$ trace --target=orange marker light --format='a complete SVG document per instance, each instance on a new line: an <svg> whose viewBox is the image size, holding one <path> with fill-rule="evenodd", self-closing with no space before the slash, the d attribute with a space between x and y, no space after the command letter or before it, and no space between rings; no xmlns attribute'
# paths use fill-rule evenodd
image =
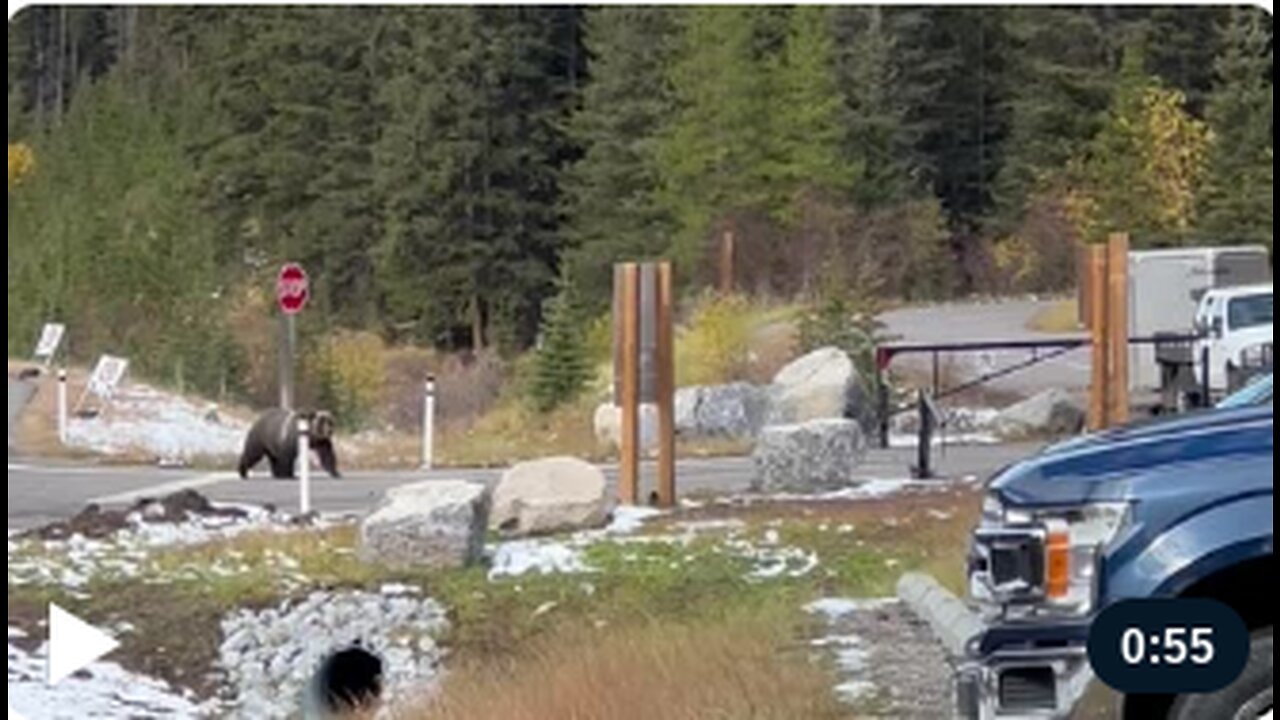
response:
<svg viewBox="0 0 1280 720"><path fill-rule="evenodd" d="M1061 531L1051 531L1046 538L1045 555L1045 565L1046 569L1045 588L1046 596L1051 599L1063 599L1068 595L1070 584L1070 533L1062 529Z"/></svg>

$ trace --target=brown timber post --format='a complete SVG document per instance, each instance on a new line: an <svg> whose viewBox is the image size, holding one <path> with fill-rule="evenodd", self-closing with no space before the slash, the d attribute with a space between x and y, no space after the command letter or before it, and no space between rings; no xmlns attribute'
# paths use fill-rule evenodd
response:
<svg viewBox="0 0 1280 720"><path fill-rule="evenodd" d="M662 262L657 265L656 312L656 379L659 442L657 495L659 507L672 508L676 502L675 421L674 398L675 390L673 284L673 270L671 262Z"/></svg>
<svg viewBox="0 0 1280 720"><path fill-rule="evenodd" d="M1089 310L1089 314L1085 319L1089 327L1091 339L1092 366L1088 423L1090 431L1104 430L1108 425L1108 388L1109 348L1108 343L1106 294L1107 280L1107 248L1101 245L1092 245L1086 248L1084 268L1081 279L1082 286L1087 289L1087 299L1084 304Z"/></svg>
<svg viewBox="0 0 1280 720"><path fill-rule="evenodd" d="M1129 333L1129 261L1130 239L1128 234L1118 233L1111 236L1108 247L1108 259L1107 306L1109 341L1108 404L1108 426L1124 425L1130 420Z"/></svg>
<svg viewBox="0 0 1280 720"><path fill-rule="evenodd" d="M736 263L736 238L734 230L730 229L723 232L720 245L719 290L721 294L727 296L733 294L735 287Z"/></svg>
<svg viewBox="0 0 1280 720"><path fill-rule="evenodd" d="M639 401L640 389L639 366L640 322L639 316L640 270L637 264L629 263L621 266L621 316L622 332L620 393L621 431L619 481L619 501L627 505L637 505L639 501Z"/></svg>

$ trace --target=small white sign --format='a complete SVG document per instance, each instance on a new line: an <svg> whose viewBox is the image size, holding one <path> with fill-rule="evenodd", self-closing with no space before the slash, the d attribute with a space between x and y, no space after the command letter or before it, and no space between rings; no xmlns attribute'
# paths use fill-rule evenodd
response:
<svg viewBox="0 0 1280 720"><path fill-rule="evenodd" d="M90 379L87 390L102 399L109 399L116 391L128 370L129 361L122 358L104 355L99 360Z"/></svg>
<svg viewBox="0 0 1280 720"><path fill-rule="evenodd" d="M43 361L51 361L56 354L64 338L67 328L62 324L51 323L44 325L35 352L35 359Z"/></svg>

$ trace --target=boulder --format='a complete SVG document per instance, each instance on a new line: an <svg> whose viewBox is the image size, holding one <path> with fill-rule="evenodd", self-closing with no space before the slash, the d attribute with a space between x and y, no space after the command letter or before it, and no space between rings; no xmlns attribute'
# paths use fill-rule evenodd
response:
<svg viewBox="0 0 1280 720"><path fill-rule="evenodd" d="M868 409L860 378L853 362L846 353L836 348L824 348L815 351L787 365L775 376L770 391L768 425L788 425L823 419L863 419Z"/></svg>
<svg viewBox="0 0 1280 720"><path fill-rule="evenodd" d="M482 560L491 504L490 492L483 485L457 481L430 481L392 489L380 507L361 523L359 553L363 560L398 567L418 567L432 569L455 568L473 564Z"/></svg>
<svg viewBox="0 0 1280 720"><path fill-rule="evenodd" d="M602 470L580 460L568 457L547 459L518 464L504 473L493 495L493 510L490 526L513 535L522 536L601 527L606 524L608 518L606 480Z"/></svg>
<svg viewBox="0 0 1280 720"><path fill-rule="evenodd" d="M676 392L676 432L683 438L712 438L745 439L757 437L763 425L768 408L769 400L767 390L747 383L736 383L728 385L683 388Z"/></svg>
<svg viewBox="0 0 1280 720"><path fill-rule="evenodd" d="M995 419L995 431L1002 439L1019 439L1068 436L1078 434L1083 430L1086 419L1086 412L1071 394L1062 389L1051 389L1001 411Z"/></svg>
<svg viewBox="0 0 1280 720"><path fill-rule="evenodd" d="M606 403L599 406L595 412L593 425L596 438L599 444L613 449L621 446L621 408L611 403ZM639 434L642 451L646 453L656 452L658 444L658 416L656 404L641 404L639 414Z"/></svg>
<svg viewBox="0 0 1280 720"><path fill-rule="evenodd" d="M851 420L827 419L792 425L766 427L762 432L753 455L754 473L752 484L754 490L767 492L786 491L809 492L834 490L849 487L853 482L854 472L866 453L866 440L859 424Z"/></svg>

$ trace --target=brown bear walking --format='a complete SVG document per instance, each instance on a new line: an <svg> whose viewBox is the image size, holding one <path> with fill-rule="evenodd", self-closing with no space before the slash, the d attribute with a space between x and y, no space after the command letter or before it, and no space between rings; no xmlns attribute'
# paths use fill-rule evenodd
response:
<svg viewBox="0 0 1280 720"><path fill-rule="evenodd" d="M277 479L291 479L295 477L295 463L297 459L299 433L298 428L299 421L306 419L310 422L310 446L320 460L320 464L329 475L336 479L340 478L333 442L335 423L332 415L326 411L312 412L301 412L276 409L267 412L260 416L249 431L239 463L239 475L246 480L250 470L264 458L269 461L273 477Z"/></svg>

